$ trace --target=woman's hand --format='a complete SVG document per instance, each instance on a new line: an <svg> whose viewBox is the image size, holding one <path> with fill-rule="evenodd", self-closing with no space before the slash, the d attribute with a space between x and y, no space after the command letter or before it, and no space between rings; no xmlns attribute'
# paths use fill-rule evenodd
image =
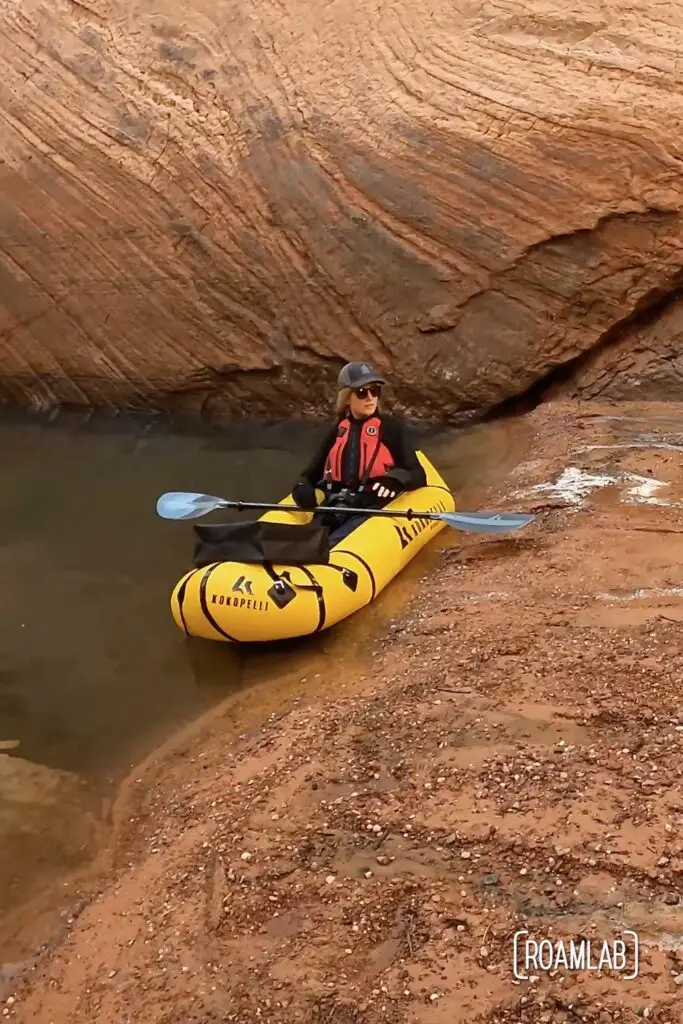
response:
<svg viewBox="0 0 683 1024"><path fill-rule="evenodd" d="M371 490L376 493L379 498L384 499L393 499L398 492L398 488L393 482L386 478L375 481L372 485Z"/></svg>

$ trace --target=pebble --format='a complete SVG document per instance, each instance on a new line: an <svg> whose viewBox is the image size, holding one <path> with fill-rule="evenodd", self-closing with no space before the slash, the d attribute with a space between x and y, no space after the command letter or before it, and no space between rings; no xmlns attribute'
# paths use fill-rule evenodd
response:
<svg viewBox="0 0 683 1024"><path fill-rule="evenodd" d="M336 876L332 874L328 874L330 875L327 875L325 880L327 885L331 885L335 882L336 878Z"/></svg>

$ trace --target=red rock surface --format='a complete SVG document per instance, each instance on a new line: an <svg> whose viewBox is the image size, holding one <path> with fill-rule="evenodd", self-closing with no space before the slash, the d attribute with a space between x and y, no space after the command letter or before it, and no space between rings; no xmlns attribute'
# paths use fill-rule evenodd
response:
<svg viewBox="0 0 683 1024"><path fill-rule="evenodd" d="M369 356L393 375L402 407L426 415L466 415L518 394L573 358L589 354L570 387L578 394L674 393L680 390L678 290L681 286L681 155L683 19L677 5L585 2L574 7L551 0L454 5L443 0L386 5L360 0L323 5L307 0L205 0L183 5L165 0L21 0L6 0L0 13L3 69L0 82L0 396L24 401L153 406L225 414L321 410L327 396L309 383L330 380L348 357Z"/></svg>

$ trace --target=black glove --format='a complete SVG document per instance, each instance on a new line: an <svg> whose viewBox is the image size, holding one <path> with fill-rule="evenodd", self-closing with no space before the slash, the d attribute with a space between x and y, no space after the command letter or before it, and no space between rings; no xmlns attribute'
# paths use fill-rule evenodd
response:
<svg viewBox="0 0 683 1024"><path fill-rule="evenodd" d="M295 503L302 509L314 509L317 505L317 498L314 487L307 480L302 480L297 483L292 492L292 496Z"/></svg>
<svg viewBox="0 0 683 1024"><path fill-rule="evenodd" d="M404 489L397 479L391 476L390 473L372 481L371 487L371 491L377 495L381 500L392 500L398 493Z"/></svg>

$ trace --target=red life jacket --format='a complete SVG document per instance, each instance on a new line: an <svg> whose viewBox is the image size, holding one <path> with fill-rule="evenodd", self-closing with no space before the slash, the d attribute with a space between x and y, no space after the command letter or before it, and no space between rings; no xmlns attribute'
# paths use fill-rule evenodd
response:
<svg viewBox="0 0 683 1024"><path fill-rule="evenodd" d="M381 420L376 414L363 422L360 434L360 454L358 470L358 484L363 485L372 477L381 477L396 464L389 449L380 439ZM348 442L351 421L348 415L338 423L337 436L328 454L324 475L326 481L342 484L342 472L344 452Z"/></svg>

